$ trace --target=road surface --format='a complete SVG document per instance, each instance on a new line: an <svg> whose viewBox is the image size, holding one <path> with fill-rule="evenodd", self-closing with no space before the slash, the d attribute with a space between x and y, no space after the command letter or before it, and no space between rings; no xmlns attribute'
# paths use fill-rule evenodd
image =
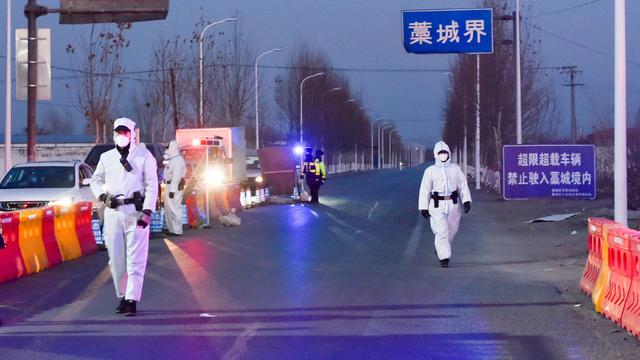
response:
<svg viewBox="0 0 640 360"><path fill-rule="evenodd" d="M602 206L604 202L570 201L504 202L496 194L473 190L473 205L455 241L450 269L439 268L429 226L417 213L417 191L424 166L402 170L387 170L332 177L321 191L321 206L271 205L242 212L242 227L188 230L183 237L153 237L144 291L137 318L115 315L116 302L104 252L67 263L42 273L0 285L0 359L481 359L640 359L639 342L595 314L588 298L578 292L578 283L586 255L586 217ZM522 221L540 216L577 210L583 214L562 223L527 225Z"/></svg>

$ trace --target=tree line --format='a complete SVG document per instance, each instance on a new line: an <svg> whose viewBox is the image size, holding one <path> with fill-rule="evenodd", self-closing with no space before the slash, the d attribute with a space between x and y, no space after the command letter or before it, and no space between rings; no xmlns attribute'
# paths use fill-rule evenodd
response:
<svg viewBox="0 0 640 360"><path fill-rule="evenodd" d="M67 50L74 66L81 73L79 82L66 84L68 88L75 89L77 103L87 121L87 133L94 135L97 143L110 142L110 127L113 119L119 116L133 117L141 127L141 140L149 142L166 142L174 138L175 128L198 128L200 33L211 21L202 17L188 34L163 35L154 40L147 71L127 72L122 58L133 51L126 37L132 25L94 25L80 44L67 45ZM364 108L363 95L353 90L346 77L332 70L330 59L320 51L308 45L286 50L289 58L278 76L270 80L263 76L260 82L260 146L297 142L300 132L300 82L308 76L321 71L325 75L306 81L303 91L304 138L306 145L333 153L344 153L354 158L358 152L358 162L370 162L371 138L373 125L373 146L377 148L377 128L369 114ZM255 143L254 63L259 47L244 33L240 21L223 28L213 28L207 32L203 42L203 123L204 127L245 126L247 144ZM400 137L395 133L393 141L394 149L400 151L404 146Z"/></svg>

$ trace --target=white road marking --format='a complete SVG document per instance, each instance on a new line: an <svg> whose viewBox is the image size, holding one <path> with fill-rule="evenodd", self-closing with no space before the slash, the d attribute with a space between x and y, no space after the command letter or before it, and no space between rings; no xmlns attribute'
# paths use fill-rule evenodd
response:
<svg viewBox="0 0 640 360"><path fill-rule="evenodd" d="M312 210L310 210L310 212L315 218L319 219L319 215L316 211Z"/></svg>
<svg viewBox="0 0 640 360"><path fill-rule="evenodd" d="M368 215L368 219L371 220L372 218L373 211L379 206L379 202L376 202L374 205L369 211Z"/></svg>
<svg viewBox="0 0 640 360"><path fill-rule="evenodd" d="M410 262L416 254L420 240L423 234L424 226L425 222L419 214L417 217L417 223L405 250L403 256L401 263L406 264Z"/></svg>
<svg viewBox="0 0 640 360"><path fill-rule="evenodd" d="M248 341L256 335L260 324L254 323L249 326L244 332L237 337L233 345L229 351L222 357L222 360L227 360L238 359L243 358L247 351L247 345Z"/></svg>

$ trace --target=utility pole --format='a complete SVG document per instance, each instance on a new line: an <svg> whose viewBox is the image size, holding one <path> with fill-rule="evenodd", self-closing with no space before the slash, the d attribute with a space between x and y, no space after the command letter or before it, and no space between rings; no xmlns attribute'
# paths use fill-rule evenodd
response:
<svg viewBox="0 0 640 360"><path fill-rule="evenodd" d="M171 91L172 103L173 111L174 133L174 140L176 134L179 127L179 120L178 113L177 100L176 85L175 72L173 68L170 69Z"/></svg>
<svg viewBox="0 0 640 360"><path fill-rule="evenodd" d="M568 73L571 81L567 84L562 85L570 87L571 101L571 141L574 145L577 141L577 129L576 108L575 87L584 85L584 83L575 83L577 73L581 73L582 71L577 70L577 66L574 65L562 67L564 73Z"/></svg>
<svg viewBox="0 0 640 360"><path fill-rule="evenodd" d="M29 0L24 9L24 13L28 21L28 46L27 95L27 158L30 163L36 160L35 141L36 143L36 105L38 84L37 83L38 78L37 73L38 56L37 51L37 18L47 14L47 8L37 4L35 0ZM8 57L7 62L12 61Z"/></svg>

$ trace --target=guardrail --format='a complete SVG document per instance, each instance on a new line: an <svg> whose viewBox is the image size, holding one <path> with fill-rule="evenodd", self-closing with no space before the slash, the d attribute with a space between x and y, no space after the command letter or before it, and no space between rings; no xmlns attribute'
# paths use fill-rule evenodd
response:
<svg viewBox="0 0 640 360"><path fill-rule="evenodd" d="M97 247L92 226L92 204L87 201L66 206L57 206L0 213L0 224L1 234L5 243L5 248L0 249L0 283L45 270L67 261L97 252Z"/></svg>
<svg viewBox="0 0 640 360"><path fill-rule="evenodd" d="M588 239L587 243L589 253L580 283L581 290L591 298L596 312L600 313L607 318L624 328L636 337L640 337L640 231L627 228L610 220L602 218L588 218Z"/></svg>

